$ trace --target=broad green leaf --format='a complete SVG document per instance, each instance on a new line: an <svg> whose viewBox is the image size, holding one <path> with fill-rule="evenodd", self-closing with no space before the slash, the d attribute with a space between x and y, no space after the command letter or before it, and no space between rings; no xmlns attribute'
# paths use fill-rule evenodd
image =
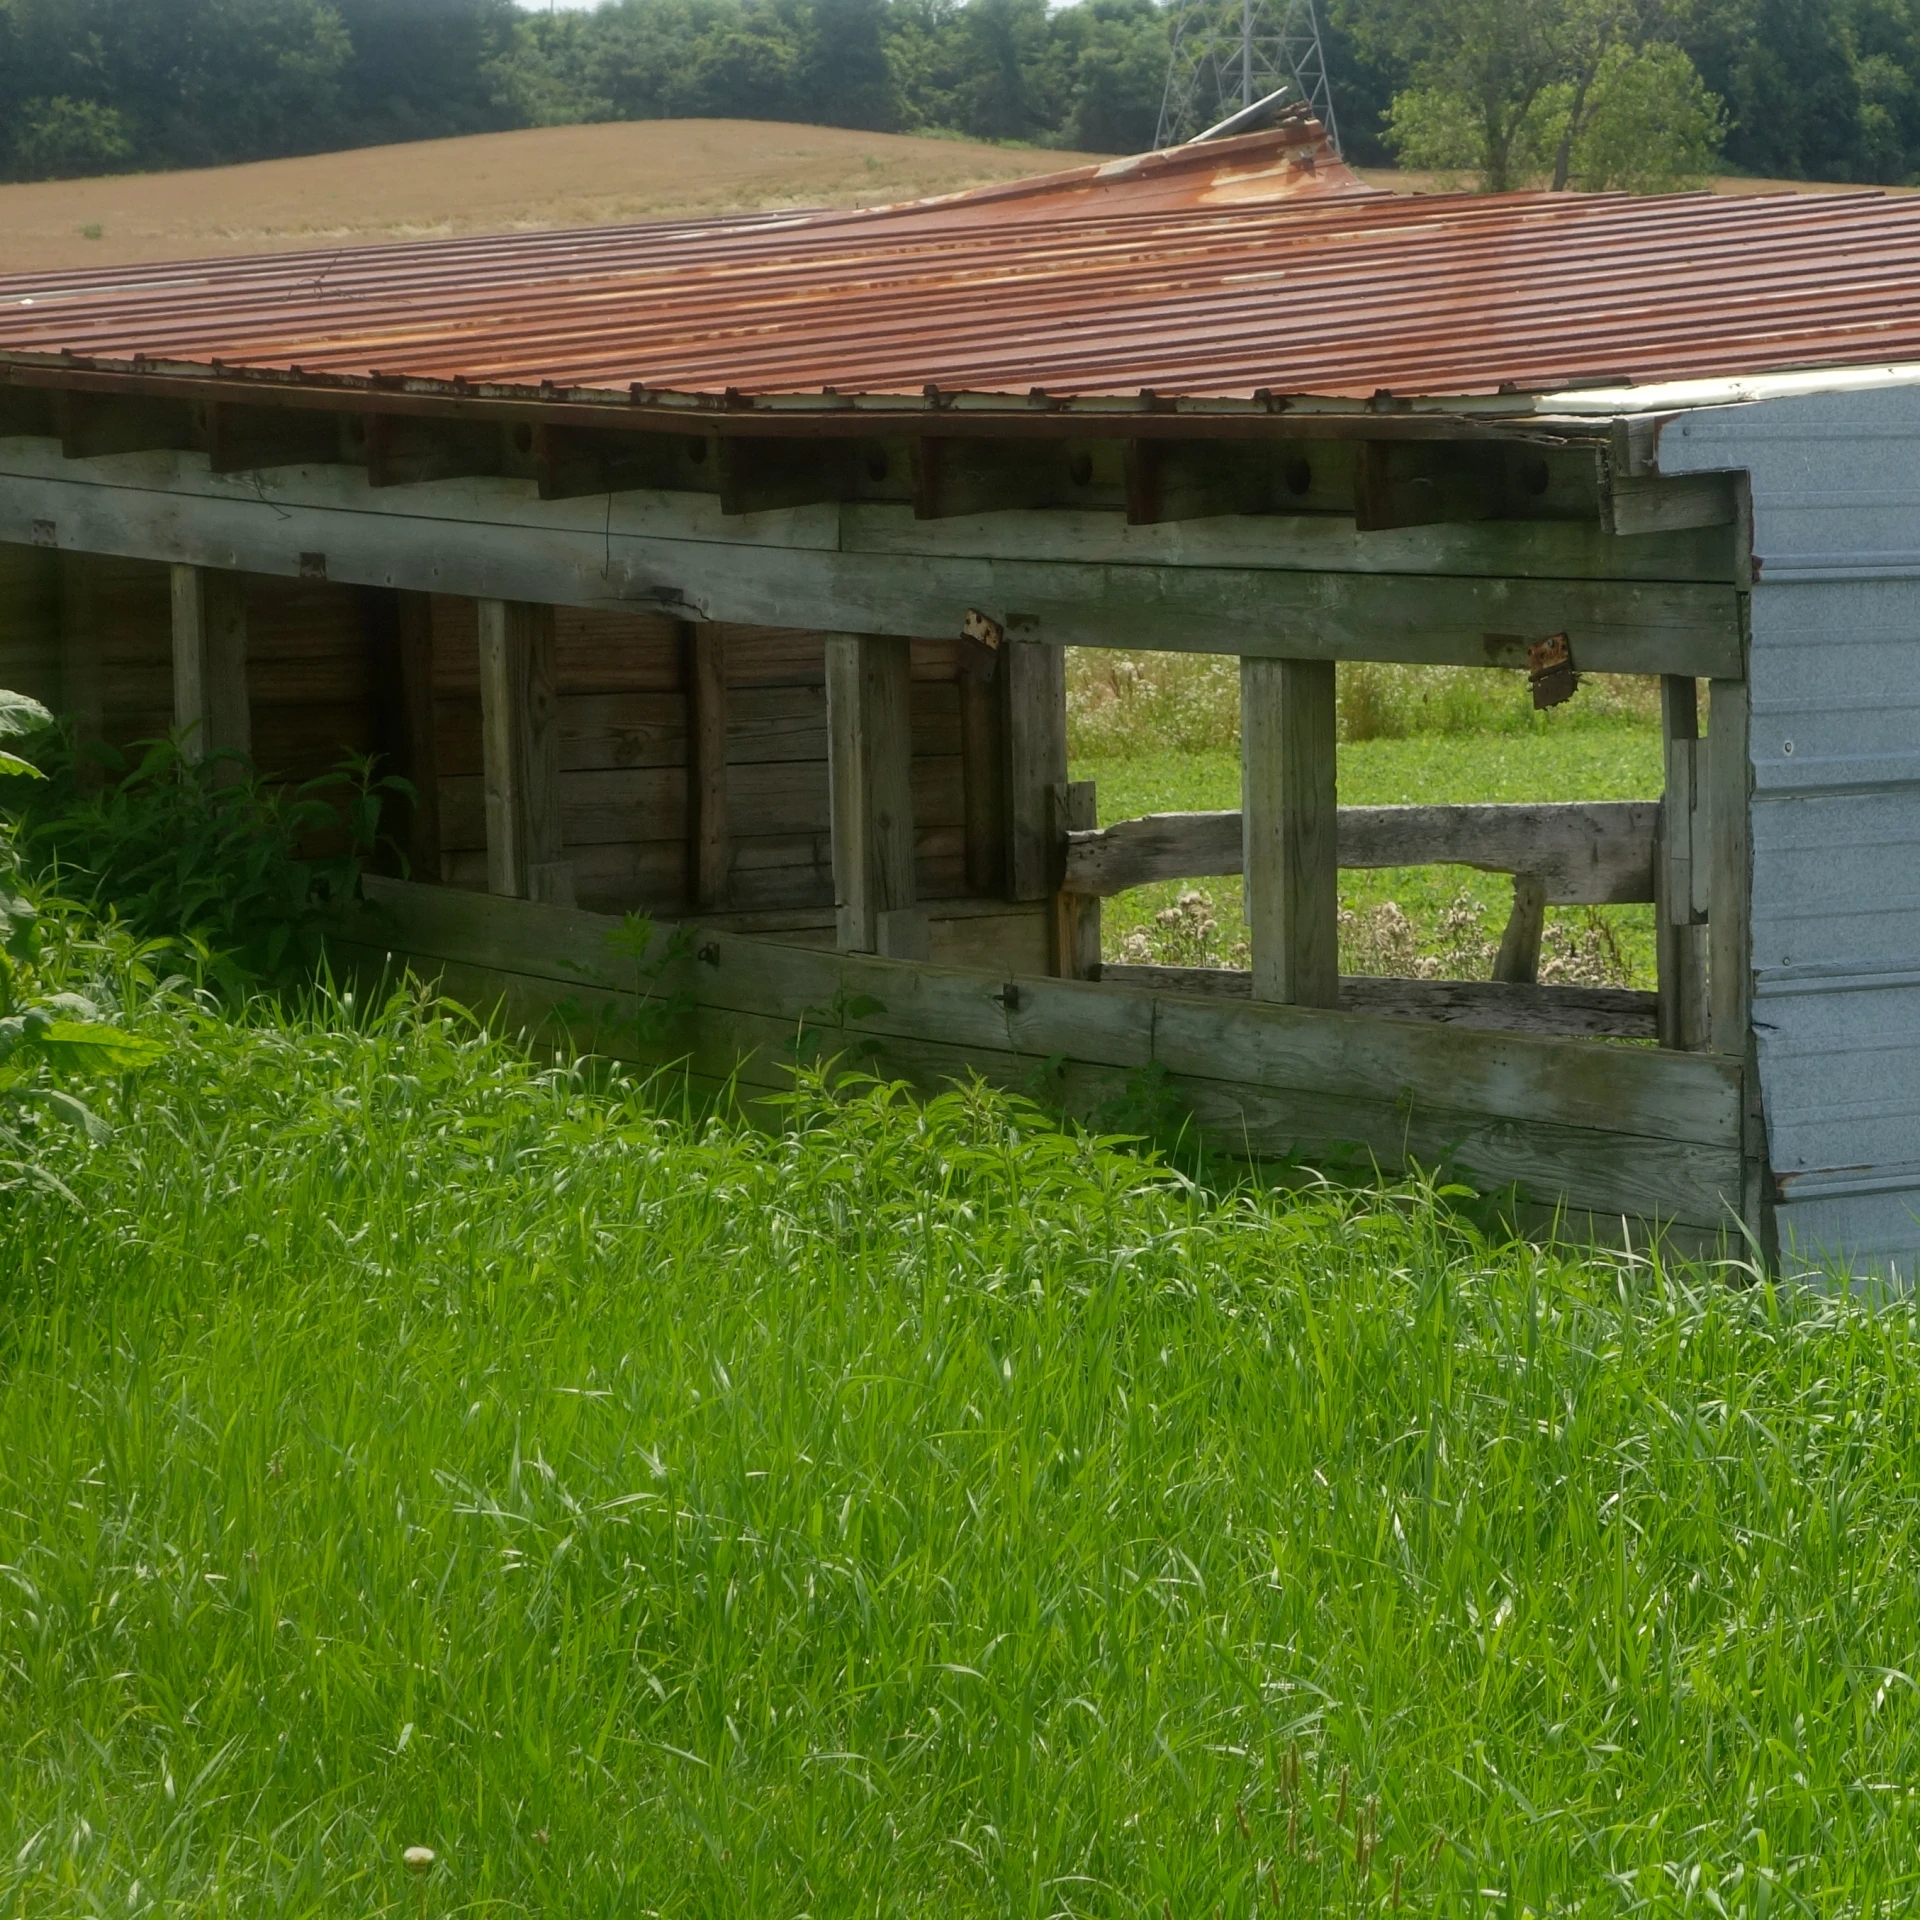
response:
<svg viewBox="0 0 1920 1920"><path fill-rule="evenodd" d="M38 767L14 754L0 750L0 776L17 775L38 779L46 777Z"/></svg>
<svg viewBox="0 0 1920 1920"><path fill-rule="evenodd" d="M0 738L21 738L40 732L52 724L52 715L42 704L28 696L8 690L0 690Z"/></svg>
<svg viewBox="0 0 1920 1920"><path fill-rule="evenodd" d="M94 1142L102 1142L111 1137L111 1129L107 1123L83 1102L72 1095L58 1090L44 1090L37 1096L51 1110L86 1133Z"/></svg>
<svg viewBox="0 0 1920 1920"><path fill-rule="evenodd" d="M69 1020L55 1021L34 1038L40 1050L51 1062L74 1069L129 1069L150 1064L162 1057L165 1049L157 1042L108 1025Z"/></svg>

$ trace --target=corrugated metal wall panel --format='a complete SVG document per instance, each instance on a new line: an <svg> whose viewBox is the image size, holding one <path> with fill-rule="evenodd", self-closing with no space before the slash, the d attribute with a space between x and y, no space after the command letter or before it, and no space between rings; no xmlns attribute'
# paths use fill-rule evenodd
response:
<svg viewBox="0 0 1920 1920"><path fill-rule="evenodd" d="M1661 437L1662 472L1746 469L1751 476L1757 573L1751 607L1753 950L1756 1038L1783 1250L1808 1262L1920 1278L1920 393L1895 387L1878 392L1820 395L1696 413L1672 424Z"/></svg>

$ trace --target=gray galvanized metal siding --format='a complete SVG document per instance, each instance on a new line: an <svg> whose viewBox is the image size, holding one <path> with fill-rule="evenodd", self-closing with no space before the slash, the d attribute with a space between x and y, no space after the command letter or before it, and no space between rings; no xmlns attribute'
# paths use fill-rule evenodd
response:
<svg viewBox="0 0 1920 1920"><path fill-rule="evenodd" d="M1913 1281L1920 1272L1920 388L1892 387L1880 391L1801 397L1692 413L1667 426L1660 442L1662 472L1744 469L1751 475L1757 572L1752 601L1751 689L1753 960L1758 1055L1783 1253Z"/></svg>

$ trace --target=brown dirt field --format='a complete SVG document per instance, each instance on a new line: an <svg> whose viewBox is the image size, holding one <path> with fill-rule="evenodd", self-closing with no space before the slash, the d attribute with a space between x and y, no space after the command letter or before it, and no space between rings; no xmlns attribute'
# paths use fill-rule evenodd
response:
<svg viewBox="0 0 1920 1920"><path fill-rule="evenodd" d="M357 150L203 170L0 185L0 273L585 225L796 206L855 206L908 199L1075 166L1098 156L777 123L694 119L556 127ZM1448 184L1429 174L1369 169L1362 176L1375 185L1411 192ZM1724 178L1715 190L1732 193L1846 190L1802 183Z"/></svg>
<svg viewBox="0 0 1920 1920"><path fill-rule="evenodd" d="M1098 156L774 123L698 119L555 127L357 150L212 169L0 185L0 273L586 225L792 206L876 204L1061 169Z"/></svg>

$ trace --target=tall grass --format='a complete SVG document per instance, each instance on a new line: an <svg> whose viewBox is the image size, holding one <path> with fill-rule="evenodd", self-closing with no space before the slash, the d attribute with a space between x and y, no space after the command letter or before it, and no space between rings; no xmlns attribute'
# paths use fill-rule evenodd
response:
<svg viewBox="0 0 1920 1920"><path fill-rule="evenodd" d="M1548 735L1573 728L1652 725L1659 715L1658 682L1650 677L1587 676L1570 704L1542 713L1534 711L1524 677L1510 672L1361 661L1340 663L1337 674L1338 729L1342 742L1480 733ZM1237 748L1239 736L1238 660L1220 655L1078 649L1068 655L1069 724L1074 755L1091 760Z"/></svg>
<svg viewBox="0 0 1920 1920"><path fill-rule="evenodd" d="M1419 1191L1206 1192L997 1096L798 1092L787 1130L765 1133L526 1059L448 1012L405 998L369 1017L327 1002L230 1023L173 998L131 1013L168 1052L125 1096L111 1142L64 1147L75 1207L28 1194L0 1217L0 1910L18 1916L416 1913L401 1849L433 1847L428 1914L1848 1914L1905 1908L1920 1880L1914 1590L1920 1561L1920 1342L1911 1313L1487 1241Z"/></svg>

